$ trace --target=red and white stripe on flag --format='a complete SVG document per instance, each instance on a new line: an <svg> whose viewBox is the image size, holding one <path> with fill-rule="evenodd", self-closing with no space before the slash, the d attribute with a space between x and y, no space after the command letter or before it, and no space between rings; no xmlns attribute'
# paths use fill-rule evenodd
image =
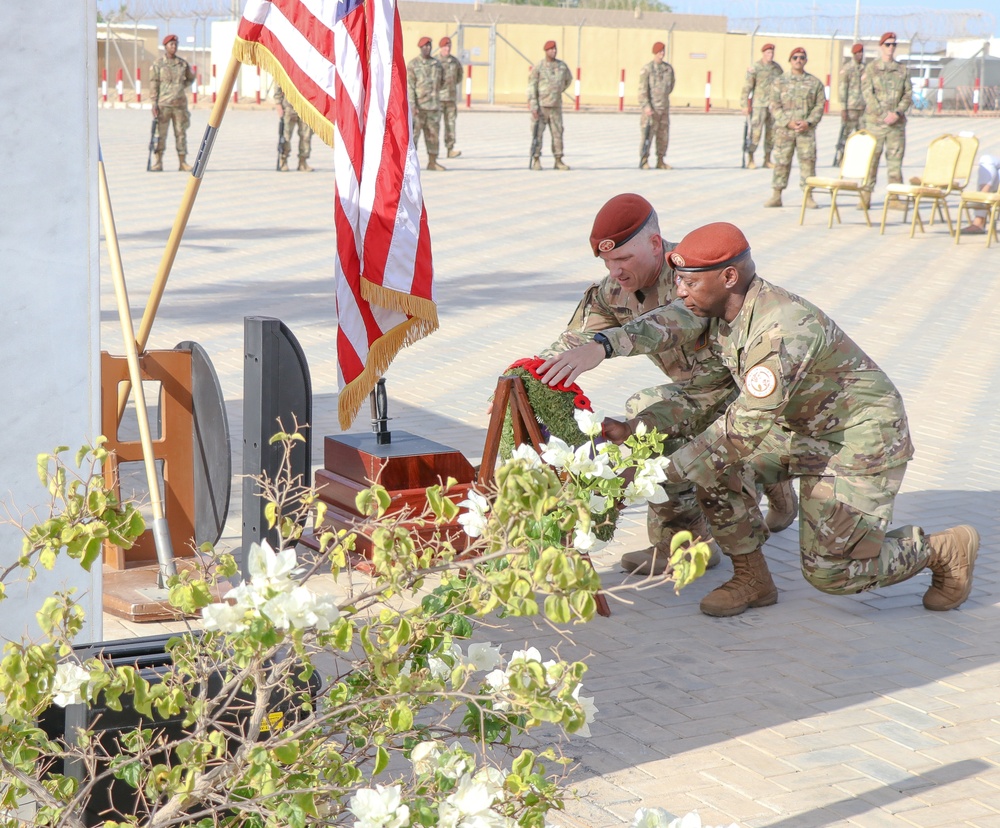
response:
<svg viewBox="0 0 1000 828"><path fill-rule="evenodd" d="M343 430L349 427L364 401L400 349L436 330L438 323L434 299L431 246L419 175L419 165L412 139L401 28L394 0L247 0L233 53L243 62L258 65L270 72L300 115L334 151L336 190L334 218L337 240L335 266L338 325L339 420Z"/></svg>

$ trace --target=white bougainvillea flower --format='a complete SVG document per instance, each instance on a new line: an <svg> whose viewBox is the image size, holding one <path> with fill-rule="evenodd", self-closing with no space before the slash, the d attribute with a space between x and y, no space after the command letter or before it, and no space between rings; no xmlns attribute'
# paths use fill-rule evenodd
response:
<svg viewBox="0 0 1000 828"><path fill-rule="evenodd" d="M538 649L534 647L530 647L524 650L515 650L511 655L508 667L520 661L536 661L541 662L541 655Z"/></svg>
<svg viewBox="0 0 1000 828"><path fill-rule="evenodd" d="M473 643L468 646L468 657L463 661L478 671L486 671L494 669L501 663L502 659L499 646L495 647L488 643Z"/></svg>
<svg viewBox="0 0 1000 828"><path fill-rule="evenodd" d="M595 412L578 409L574 411L574 415L577 425L581 432L589 437L597 437L601 435L602 431L602 424L603 416Z"/></svg>
<svg viewBox="0 0 1000 828"><path fill-rule="evenodd" d="M355 828L405 828L409 823L409 807L401 802L401 786L384 787L376 784L375 788L360 788L351 799L347 809L356 817Z"/></svg>
<svg viewBox="0 0 1000 828"><path fill-rule="evenodd" d="M280 590L285 588L285 582L289 579L297 564L294 548L290 546L276 553L265 539L261 544L253 543L250 548L248 555L248 569L253 583L260 589L270 585Z"/></svg>
<svg viewBox="0 0 1000 828"><path fill-rule="evenodd" d="M436 740L429 740L417 744L411 751L410 760L417 775L428 775L435 772L444 747L443 743Z"/></svg>
<svg viewBox="0 0 1000 828"><path fill-rule="evenodd" d="M84 702L84 693L90 680L90 672L79 664L64 662L57 665L55 675L53 679L53 703L61 707L73 704L78 704Z"/></svg>
<svg viewBox="0 0 1000 828"><path fill-rule="evenodd" d="M487 525L488 520L487 516L490 508L489 502L485 497L474 490L470 490L467 499L458 503L459 508L464 508L468 511L459 515L458 521L469 536L474 538L482 535Z"/></svg>
<svg viewBox="0 0 1000 828"><path fill-rule="evenodd" d="M548 464L556 468L564 468L575 461L575 456L574 451L564 440L553 436L549 441L541 446L542 450L541 457Z"/></svg>
<svg viewBox="0 0 1000 828"><path fill-rule="evenodd" d="M592 492L589 503L589 508L592 513L598 515L602 514L608 510L610 505L610 500L608 497L594 493Z"/></svg>
<svg viewBox="0 0 1000 828"><path fill-rule="evenodd" d="M661 808L639 808L635 814L629 828L667 828L671 823L672 816L667 812Z"/></svg>
<svg viewBox="0 0 1000 828"><path fill-rule="evenodd" d="M571 460L565 464L566 470L575 475L582 478L588 478L611 479L615 476L615 472L607 461L606 455L600 454L594 457L590 444L583 444L576 449Z"/></svg>
<svg viewBox="0 0 1000 828"><path fill-rule="evenodd" d="M588 738L592 735L589 726L594 721L599 710L596 706L593 697L580 696L581 685L578 685L573 692L574 697L580 705L585 715L585 724L574 734Z"/></svg>
<svg viewBox="0 0 1000 828"><path fill-rule="evenodd" d="M202 609L203 628L208 631L216 631L231 634L239 633L247 627L247 618L246 607L239 604L234 605L225 602L208 605Z"/></svg>
<svg viewBox="0 0 1000 828"><path fill-rule="evenodd" d="M530 468L541 468L543 464L542 459L532 446L527 444L521 444L513 451L511 460L523 460Z"/></svg>
<svg viewBox="0 0 1000 828"><path fill-rule="evenodd" d="M634 435L639 437L644 436L647 432L647 427L644 421L639 420L634 427L633 430Z"/></svg>
<svg viewBox="0 0 1000 828"><path fill-rule="evenodd" d="M597 542L596 535L591 531L584 532L579 528L575 528L573 544L574 548L581 552L588 552L593 549Z"/></svg>

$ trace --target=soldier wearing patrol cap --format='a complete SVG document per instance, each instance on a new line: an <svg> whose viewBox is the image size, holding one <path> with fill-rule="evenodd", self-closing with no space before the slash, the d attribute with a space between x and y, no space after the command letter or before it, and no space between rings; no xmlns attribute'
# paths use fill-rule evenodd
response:
<svg viewBox="0 0 1000 828"><path fill-rule="evenodd" d="M906 581L928 567L933 575L922 602L928 610L956 609L970 594L980 538L975 528L961 525L932 535L913 525L888 531L895 499L913 450L901 395L886 374L819 307L757 276L748 241L737 227L720 221L690 232L666 258L677 274L677 294L692 314L709 320L723 359L741 390L723 415L692 441L671 454L666 476L671 483L694 482L716 541L733 562L734 578L702 599L701 610L711 616L732 616L749 608L774 604L779 598L761 549L767 537L755 498L730 471L739 463L748 464L758 476L771 481L800 478L800 551L802 571L809 583L825 593L849 594ZM625 327L623 332L642 347L662 325L653 316ZM619 442L630 434L635 423L606 422L605 434ZM659 417L654 404L638 418L653 427L670 417Z"/></svg>
<svg viewBox="0 0 1000 828"><path fill-rule="evenodd" d="M870 194L874 188L879 161L884 148L886 158L887 176L890 183L902 183L902 164L905 151L905 136L906 114L912 104L912 85L907 68L895 60L897 41L895 33L886 31L880 39L879 57L868 64L862 76L862 91L865 102L864 128L875 136L876 142L868 188L861 193L861 200L870 207ZM901 209L905 208L905 202L893 200L889 206Z"/></svg>
<svg viewBox="0 0 1000 828"><path fill-rule="evenodd" d="M557 58L557 43L551 39L544 44L545 58L533 67L530 73L527 94L532 121L532 132L533 136L531 169L541 170L541 141L544 130L547 125L551 135L551 145L554 158L554 169L563 170L571 169L563 161L563 140L562 95L572 82L572 75L568 66Z"/></svg>
<svg viewBox="0 0 1000 828"><path fill-rule="evenodd" d="M672 322L670 343L658 336L659 349L648 356L672 382L635 393L625 404L629 417L640 416L652 404L665 415L661 430L667 437L667 450L677 449L720 415L737 391L728 370L715 353L706 337L707 324L675 302L674 270L666 263L663 254L676 246L662 239L655 210L643 196L627 193L612 197L597 213L590 236L591 249L609 270L606 278L588 289L563 334L541 355L550 361L542 368L543 380L568 368L560 357L578 353L584 345L596 353L595 365L614 351L615 346L603 334L661 306ZM622 556L622 567L638 574L660 574L668 565L670 538L678 531L691 531L695 537L710 538L693 486L685 482L667 488L666 502L648 505L647 529L652 547ZM770 502L769 518L775 531L786 528L795 519L794 491L786 484L767 491Z"/></svg>
<svg viewBox="0 0 1000 828"><path fill-rule="evenodd" d="M654 137L656 145L656 169L671 169L665 161L669 140L669 97L674 88L675 80L674 70L670 64L665 62L666 47L664 43L658 41L652 46L653 60L645 65L640 73L639 86L639 102L642 112L640 127L642 137L640 153L640 169L649 169L650 146Z"/></svg>
<svg viewBox="0 0 1000 828"><path fill-rule="evenodd" d="M771 84L784 72L774 60L775 45L767 42L761 49L761 59L748 69L741 93L741 106L744 115L751 114L751 130L749 138L747 169L753 169L757 166L753 158L763 132L764 138L764 154L763 167L772 168L771 156L774 140L774 124L769 107Z"/></svg>
<svg viewBox="0 0 1000 828"><path fill-rule="evenodd" d="M431 55L432 43L431 38L424 36L419 41L420 55L410 61L407 68L407 73L409 100L413 117L413 139L416 148L421 131L423 131L428 154L427 170L443 172L446 168L437 163L441 114L440 93L444 80L443 70L440 62Z"/></svg>
<svg viewBox="0 0 1000 828"><path fill-rule="evenodd" d="M190 122L187 98L187 89L194 80L195 75L187 61L177 56L178 37L169 33L163 40L164 54L153 63L150 72L150 95L153 117L157 119L157 141L151 171L162 171L162 156L165 149L168 125L172 123L175 145L179 159L179 171L191 171L191 166L186 163L187 146L186 135Z"/></svg>
<svg viewBox="0 0 1000 828"><path fill-rule="evenodd" d="M444 125L444 139L448 158L456 158L462 155L461 151L455 149L458 102L461 96L461 87L463 72L463 67L460 61L451 54L451 38L443 37L439 42L439 61L442 67L443 81L439 94Z"/></svg>

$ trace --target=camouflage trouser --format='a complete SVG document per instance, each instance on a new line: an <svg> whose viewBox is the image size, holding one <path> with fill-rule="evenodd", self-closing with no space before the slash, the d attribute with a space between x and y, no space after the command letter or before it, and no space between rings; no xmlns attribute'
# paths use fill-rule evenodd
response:
<svg viewBox="0 0 1000 828"><path fill-rule="evenodd" d="M440 110L413 109L413 130L414 148L418 145L420 133L423 131L428 154L436 156L439 154L439 138L441 114Z"/></svg>
<svg viewBox="0 0 1000 828"><path fill-rule="evenodd" d="M766 156L771 154L775 138L775 129L774 118L766 104L759 106L754 106L751 116L751 125L750 138L748 150L751 155L755 152L760 142L762 131L764 135L764 151Z"/></svg>
<svg viewBox="0 0 1000 828"><path fill-rule="evenodd" d="M876 144L872 160L870 183L868 189L870 193L874 189L880 157L884 148L886 160L888 183L899 183L903 182L902 173L902 165L905 148L905 125L896 125L888 126L880 122L873 124L870 119L866 119L864 127L876 137Z"/></svg>
<svg viewBox="0 0 1000 828"><path fill-rule="evenodd" d="M773 161L775 166L772 185L774 189L783 190L787 187L793 153L797 152L800 170L800 187L805 188L805 177L815 176L816 162L816 142L814 129L810 129L803 133L798 133L783 127L776 130Z"/></svg>
<svg viewBox="0 0 1000 828"><path fill-rule="evenodd" d="M446 101L442 101L441 106L443 114L444 132L444 141L446 149L450 151L454 148L456 141L456 132L457 106L456 102Z"/></svg>
<svg viewBox="0 0 1000 828"><path fill-rule="evenodd" d="M862 128L862 120L864 113L864 109L846 109L846 117L842 117L842 127L844 131L845 138L854 132Z"/></svg>
<svg viewBox="0 0 1000 828"><path fill-rule="evenodd" d="M895 500L905 472L905 464L881 473L831 476L800 475L800 551L802 572L808 582L823 593L850 594L904 581L926 567L931 552L921 529L909 525L887 533ZM759 548L767 536L751 479L748 487L747 475L730 470L709 488L698 488L699 501L712 529L713 536L727 555L747 554ZM788 465L793 436L773 428L746 465L751 474L767 485L792 477Z"/></svg>
<svg viewBox="0 0 1000 828"><path fill-rule="evenodd" d="M541 107L539 111L539 116L543 124L549 128L551 136L551 146L553 155L560 158L563 154L563 128L562 111L561 107ZM532 134L533 138L535 126L534 119L532 119ZM537 151L541 151L540 143ZM544 125L541 130L544 132Z"/></svg>
<svg viewBox="0 0 1000 828"><path fill-rule="evenodd" d="M654 136L655 136L656 158L661 160L666 156L669 140L669 110L658 111L654 110L652 116L642 115L640 125L641 140L640 151L640 157L644 159L648 158ZM651 131L647 139L647 128Z"/></svg>
<svg viewBox="0 0 1000 828"><path fill-rule="evenodd" d="M186 132L190 124L190 115L187 107L174 107L160 106L158 110L157 123L157 138L156 152L161 153L165 150L168 124L172 123L176 150L179 155L187 155Z"/></svg>
<svg viewBox="0 0 1000 828"><path fill-rule="evenodd" d="M291 153L293 135L297 126L299 136L298 157L305 160L310 156L313 131L292 109L289 113L283 114L282 120L285 151L285 158Z"/></svg>

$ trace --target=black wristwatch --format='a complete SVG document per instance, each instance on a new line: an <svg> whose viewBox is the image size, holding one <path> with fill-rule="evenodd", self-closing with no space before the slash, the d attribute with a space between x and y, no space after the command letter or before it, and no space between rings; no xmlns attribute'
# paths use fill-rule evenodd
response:
<svg viewBox="0 0 1000 828"><path fill-rule="evenodd" d="M606 359L609 359L615 354L611 343L605 334L599 332L594 335L594 341L602 345L604 349Z"/></svg>

